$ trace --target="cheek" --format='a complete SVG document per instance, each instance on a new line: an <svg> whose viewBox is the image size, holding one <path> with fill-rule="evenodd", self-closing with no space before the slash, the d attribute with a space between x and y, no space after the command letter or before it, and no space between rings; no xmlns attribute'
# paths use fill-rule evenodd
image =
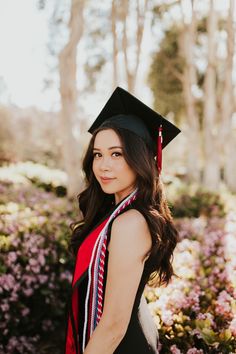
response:
<svg viewBox="0 0 236 354"><path fill-rule="evenodd" d="M114 161L113 166L113 168L116 172L121 173L127 173L129 168L129 167L125 161L123 160L116 160L118 161Z"/></svg>
<svg viewBox="0 0 236 354"><path fill-rule="evenodd" d="M96 175L97 167L95 161L93 161L92 166L92 170L95 175Z"/></svg>
<svg viewBox="0 0 236 354"><path fill-rule="evenodd" d="M129 176L130 182L132 182L133 183L136 179L137 177L135 173L131 170L129 170Z"/></svg>
<svg viewBox="0 0 236 354"><path fill-rule="evenodd" d="M129 180L135 180L136 178L136 174L130 167L127 163L123 161L121 164L117 164L116 166L116 170L120 172L121 175L126 181L128 177Z"/></svg>

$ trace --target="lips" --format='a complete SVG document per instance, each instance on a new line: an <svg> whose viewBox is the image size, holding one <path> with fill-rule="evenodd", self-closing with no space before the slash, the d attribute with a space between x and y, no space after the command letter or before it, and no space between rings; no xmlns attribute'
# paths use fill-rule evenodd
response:
<svg viewBox="0 0 236 354"><path fill-rule="evenodd" d="M100 178L103 183L107 183L110 182L116 178L101 177Z"/></svg>

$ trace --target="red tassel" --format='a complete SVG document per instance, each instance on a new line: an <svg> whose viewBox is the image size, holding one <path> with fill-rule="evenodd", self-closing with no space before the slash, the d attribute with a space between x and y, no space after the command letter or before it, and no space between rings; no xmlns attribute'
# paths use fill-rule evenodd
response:
<svg viewBox="0 0 236 354"><path fill-rule="evenodd" d="M162 125L160 125L158 130L157 147L157 163L158 175L160 175L162 168Z"/></svg>

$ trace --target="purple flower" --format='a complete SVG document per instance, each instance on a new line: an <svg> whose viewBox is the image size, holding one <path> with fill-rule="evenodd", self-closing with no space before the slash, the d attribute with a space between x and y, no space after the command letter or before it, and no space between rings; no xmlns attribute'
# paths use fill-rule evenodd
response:
<svg viewBox="0 0 236 354"><path fill-rule="evenodd" d="M67 280L70 284L72 280L72 276L71 272L70 272L67 270L63 272L60 274L60 280Z"/></svg>
<svg viewBox="0 0 236 354"><path fill-rule="evenodd" d="M170 348L172 354L182 354L182 353L178 348L176 345L172 345Z"/></svg>
<svg viewBox="0 0 236 354"><path fill-rule="evenodd" d="M233 336L236 337L236 315L235 315L231 322L230 321L230 325L229 328Z"/></svg>
<svg viewBox="0 0 236 354"><path fill-rule="evenodd" d="M44 320L42 323L42 329L45 331L51 330L53 327L52 321L50 320Z"/></svg>
<svg viewBox="0 0 236 354"><path fill-rule="evenodd" d="M29 297L33 294L33 290L30 288L26 289L23 289L23 292L25 296Z"/></svg>
<svg viewBox="0 0 236 354"><path fill-rule="evenodd" d="M48 276L46 275L40 275L42 274L38 275L38 277L40 284L45 284L48 280Z"/></svg>
<svg viewBox="0 0 236 354"><path fill-rule="evenodd" d="M41 252L38 256L38 260L41 266L44 266L45 264L45 258L43 254Z"/></svg>
<svg viewBox="0 0 236 354"><path fill-rule="evenodd" d="M204 354L203 350L200 349L200 350L194 347L195 348L190 348L187 352L186 354Z"/></svg>
<svg viewBox="0 0 236 354"><path fill-rule="evenodd" d="M173 320L173 314L169 309L169 311L167 310L163 312L161 316L162 320L165 325L170 326L172 325L174 321Z"/></svg>
<svg viewBox="0 0 236 354"><path fill-rule="evenodd" d="M9 252L8 255L8 259L7 259L9 263L13 263L17 260L17 256L16 252Z"/></svg>
<svg viewBox="0 0 236 354"><path fill-rule="evenodd" d="M230 315L232 311L232 307L231 304L233 299L232 298L224 289L223 291L221 291L216 301L215 310L217 314L221 315L226 316Z"/></svg>
<svg viewBox="0 0 236 354"><path fill-rule="evenodd" d="M36 259L31 259L33 258L29 259L29 263L32 267L38 265L38 263Z"/></svg>
<svg viewBox="0 0 236 354"><path fill-rule="evenodd" d="M15 278L10 274L2 274L4 275L0 276L0 288L1 286L4 290L9 291L13 289L15 285Z"/></svg>
<svg viewBox="0 0 236 354"><path fill-rule="evenodd" d="M9 304L5 303L6 304L1 304L0 306L2 311L5 312L9 311L9 307L10 309Z"/></svg>
<svg viewBox="0 0 236 354"><path fill-rule="evenodd" d="M21 313L23 317L27 316L30 312L29 308L25 308L21 310Z"/></svg>

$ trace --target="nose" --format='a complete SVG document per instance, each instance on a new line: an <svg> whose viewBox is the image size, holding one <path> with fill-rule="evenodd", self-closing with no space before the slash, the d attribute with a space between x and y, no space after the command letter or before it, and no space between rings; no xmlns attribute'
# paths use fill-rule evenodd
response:
<svg viewBox="0 0 236 354"><path fill-rule="evenodd" d="M99 169L102 171L107 171L111 170L111 165L109 157L104 157L100 160Z"/></svg>

